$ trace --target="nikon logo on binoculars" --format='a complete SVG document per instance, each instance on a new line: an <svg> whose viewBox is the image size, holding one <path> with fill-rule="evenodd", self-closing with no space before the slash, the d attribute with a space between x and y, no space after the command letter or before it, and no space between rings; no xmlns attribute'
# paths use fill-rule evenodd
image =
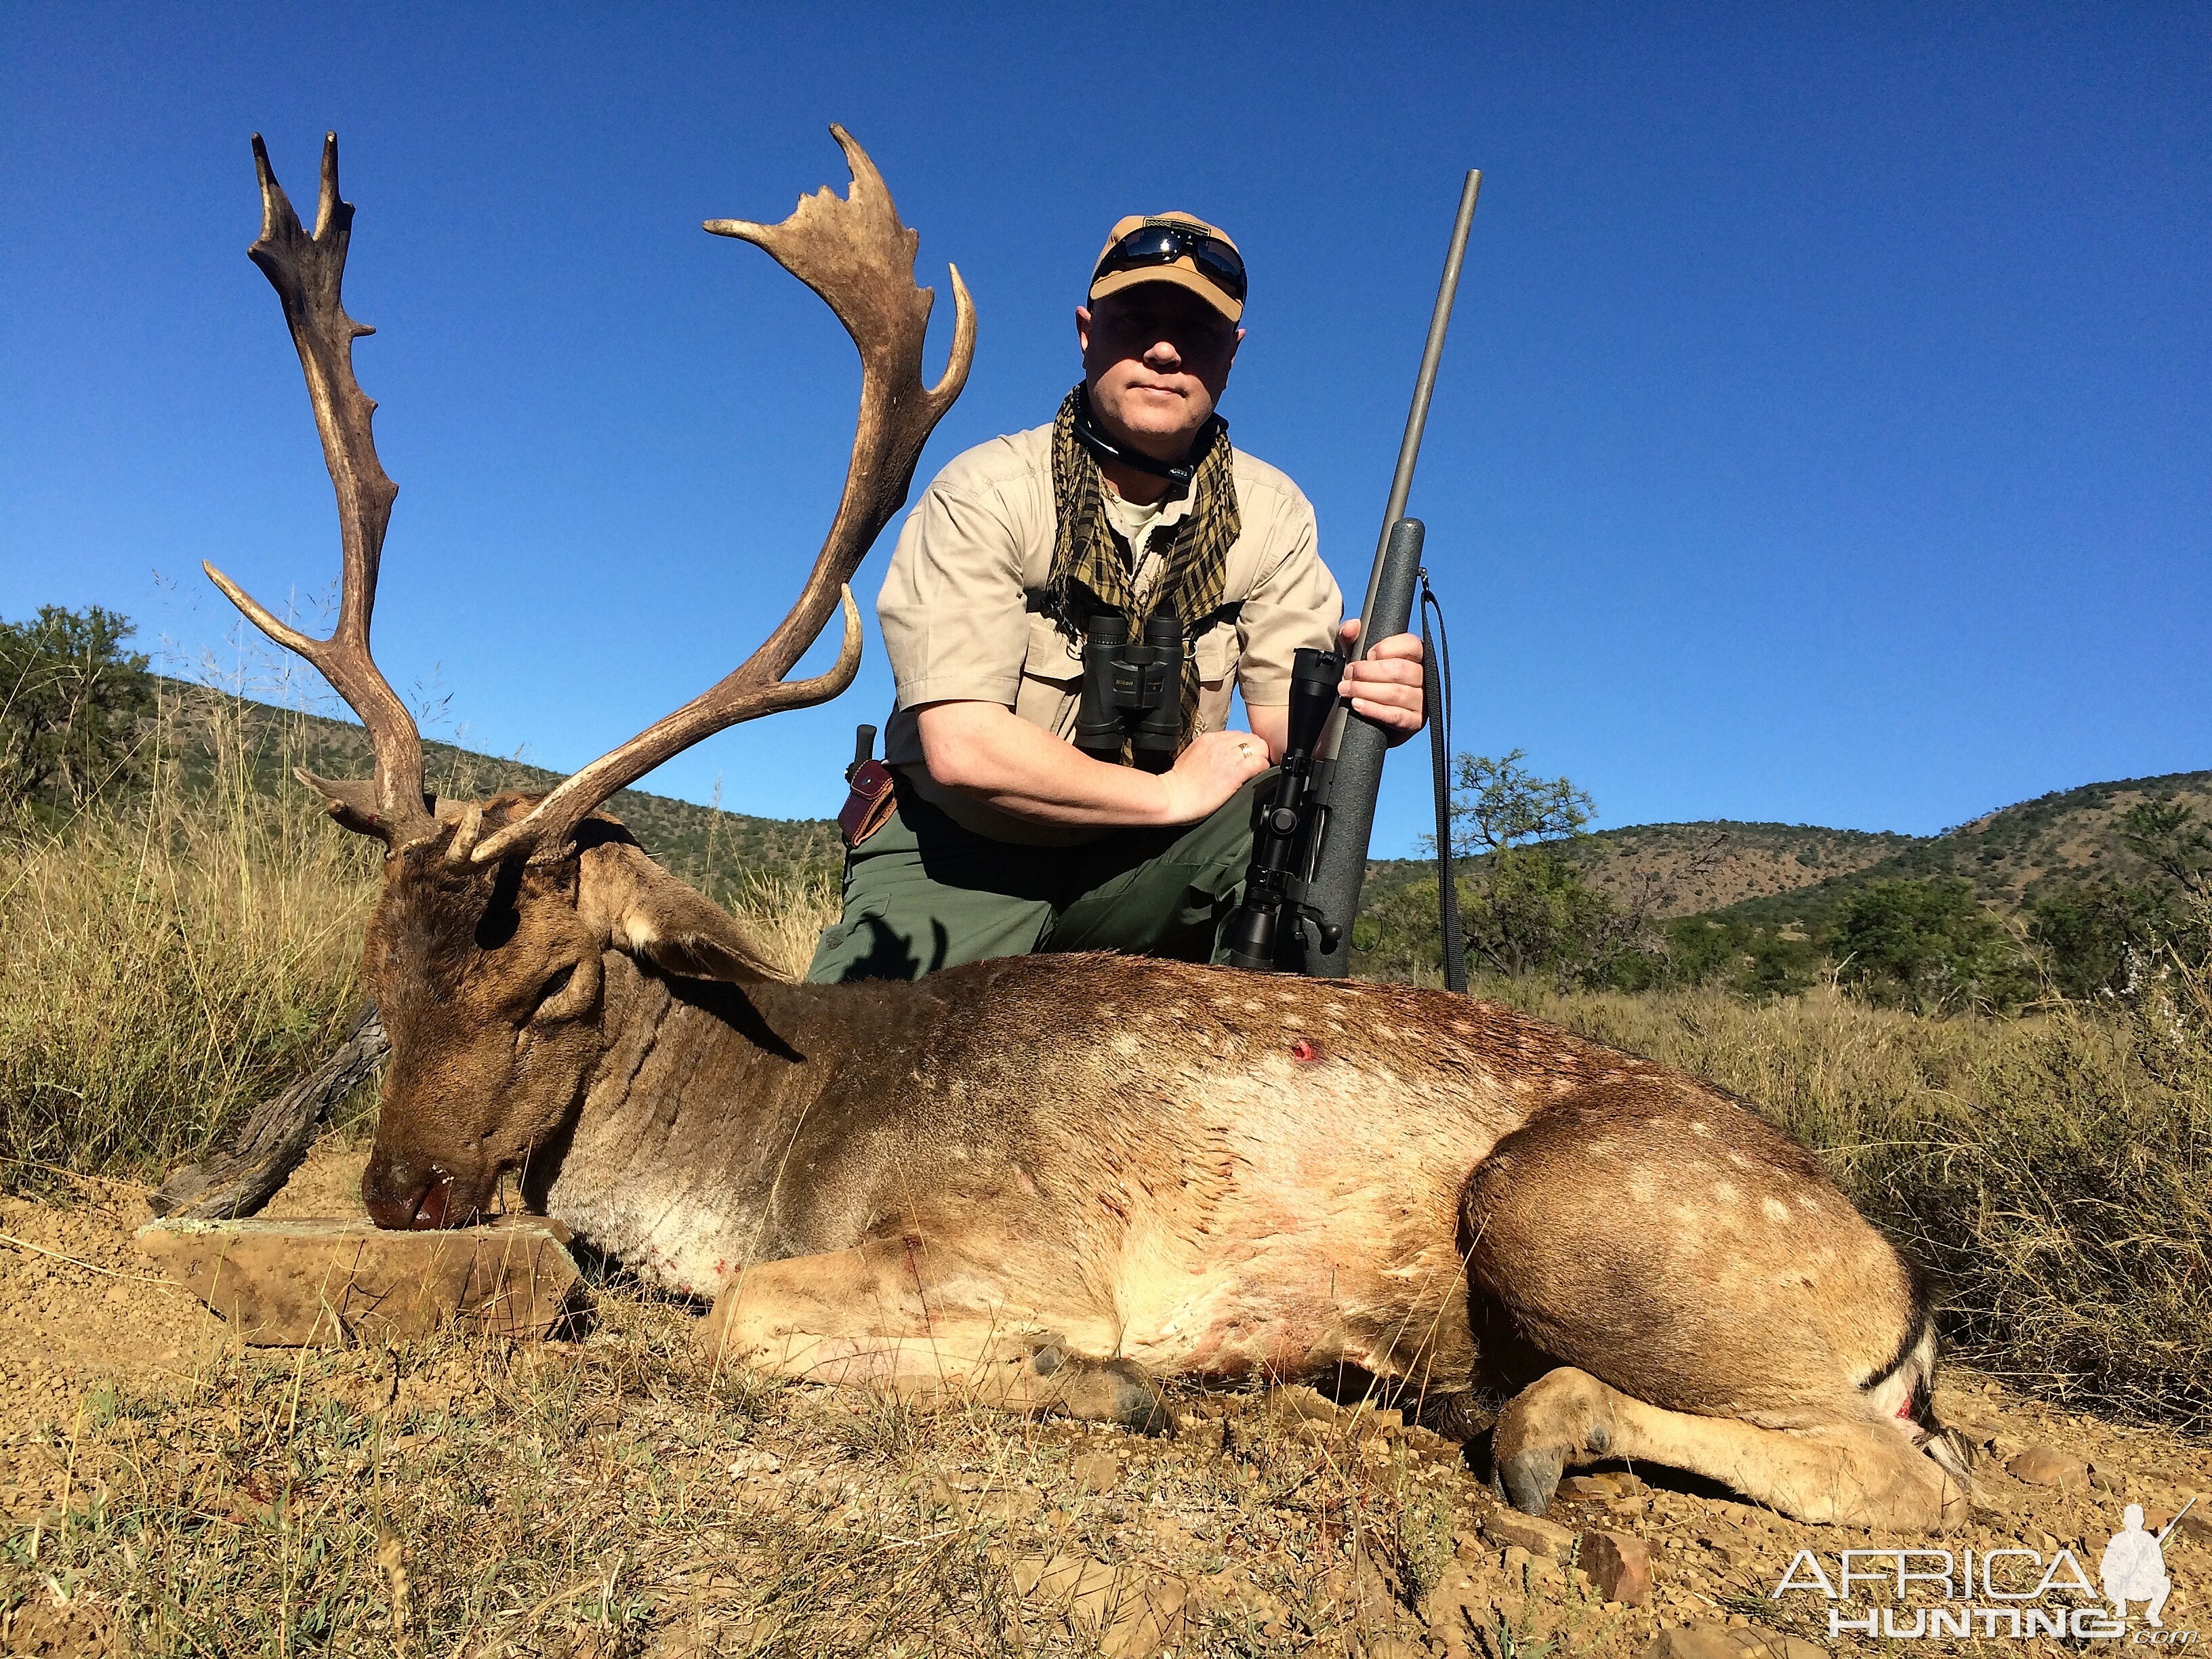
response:
<svg viewBox="0 0 2212 1659"><path fill-rule="evenodd" d="M2125 1642L2136 1645L2185 1649L2197 1641L2195 1630L2168 1628L2162 1619L2174 1587L2163 1552L2180 1515L2155 1534L2144 1528L2142 1508L2130 1504L2120 1526L2097 1559L2094 1581L2070 1548L2045 1552L2020 1547L1972 1550L1915 1548L1846 1550L1826 1559L1808 1550L1797 1553L1770 1596L1808 1594L1826 1601L1827 1633L1832 1641L1848 1634L1899 1640L2010 1638Z"/></svg>

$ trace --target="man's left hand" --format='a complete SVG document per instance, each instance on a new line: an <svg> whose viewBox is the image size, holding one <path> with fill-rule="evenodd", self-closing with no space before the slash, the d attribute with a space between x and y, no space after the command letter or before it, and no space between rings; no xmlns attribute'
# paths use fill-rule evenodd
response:
<svg viewBox="0 0 2212 1659"><path fill-rule="evenodd" d="M1347 664L1339 693L1352 699L1353 711L1384 727L1393 745L1420 731L1425 717L1423 649L1419 636L1407 632L1379 641L1364 658ZM1348 654L1359 635L1360 623L1357 618L1345 621L1340 629L1344 648Z"/></svg>

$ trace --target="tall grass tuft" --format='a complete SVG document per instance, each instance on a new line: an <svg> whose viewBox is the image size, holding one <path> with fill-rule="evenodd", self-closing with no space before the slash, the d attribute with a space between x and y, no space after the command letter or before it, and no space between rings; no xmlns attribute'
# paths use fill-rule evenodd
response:
<svg viewBox="0 0 2212 1659"><path fill-rule="evenodd" d="M2014 1022L1970 1017L1936 1021L1866 1006L1829 988L1759 1006L1713 991L1553 995L1532 986L1510 996L1532 1012L1583 1034L1684 1067L1741 1095L1820 1153L1842 1188L1939 1279L1946 1334L1969 1362L2051 1402L2212 1431L2212 984L2179 963L2133 1010L2067 1006Z"/></svg>
<svg viewBox="0 0 2212 1659"><path fill-rule="evenodd" d="M294 787L272 794L264 781L288 763L284 721L246 724L234 702L164 697L144 742L147 783L122 799L98 800L57 829L24 817L0 826L0 1182L21 1189L57 1169L147 1177L204 1147L334 1041L356 1000L361 927L373 892L373 860L356 838L336 833Z"/></svg>

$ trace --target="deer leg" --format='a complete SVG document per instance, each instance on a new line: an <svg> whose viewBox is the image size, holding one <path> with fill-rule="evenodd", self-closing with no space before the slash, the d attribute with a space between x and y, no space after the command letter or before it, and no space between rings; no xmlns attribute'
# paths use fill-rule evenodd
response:
<svg viewBox="0 0 2212 1659"><path fill-rule="evenodd" d="M903 1392L952 1394L1000 1410L1111 1423L1145 1433L1173 1433L1175 1420L1156 1382L1133 1359L1079 1353L1059 1334L1011 1311L989 1292L1004 1287L903 1240L870 1241L853 1249L752 1265L731 1276L717 1298L704 1338L716 1357L784 1376L835 1385L887 1388Z"/></svg>
<svg viewBox="0 0 2212 1659"><path fill-rule="evenodd" d="M1493 1482L1499 1494L1525 1511L1540 1515L1547 1509L1564 1469L1606 1458L1642 1459L1714 1480L1802 1522L1889 1529L1923 1530L1964 1516L1966 1489L1891 1425L1871 1420L1844 1420L1800 1429L1765 1428L1737 1419L1667 1410L1635 1399L1571 1366L1547 1373L1511 1401L1499 1419L1492 1441Z"/></svg>

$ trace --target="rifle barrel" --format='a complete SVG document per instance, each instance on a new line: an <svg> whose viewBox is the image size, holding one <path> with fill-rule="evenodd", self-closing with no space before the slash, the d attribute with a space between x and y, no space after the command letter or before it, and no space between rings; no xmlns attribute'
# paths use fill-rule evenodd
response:
<svg viewBox="0 0 2212 1659"><path fill-rule="evenodd" d="M1469 238L1482 176L1477 168L1467 173L1429 329L1378 540L1376 562L1360 615L1364 617L1372 612L1382 576L1383 556L1393 526L1404 516ZM1364 625L1352 655L1364 656L1375 631Z"/></svg>

